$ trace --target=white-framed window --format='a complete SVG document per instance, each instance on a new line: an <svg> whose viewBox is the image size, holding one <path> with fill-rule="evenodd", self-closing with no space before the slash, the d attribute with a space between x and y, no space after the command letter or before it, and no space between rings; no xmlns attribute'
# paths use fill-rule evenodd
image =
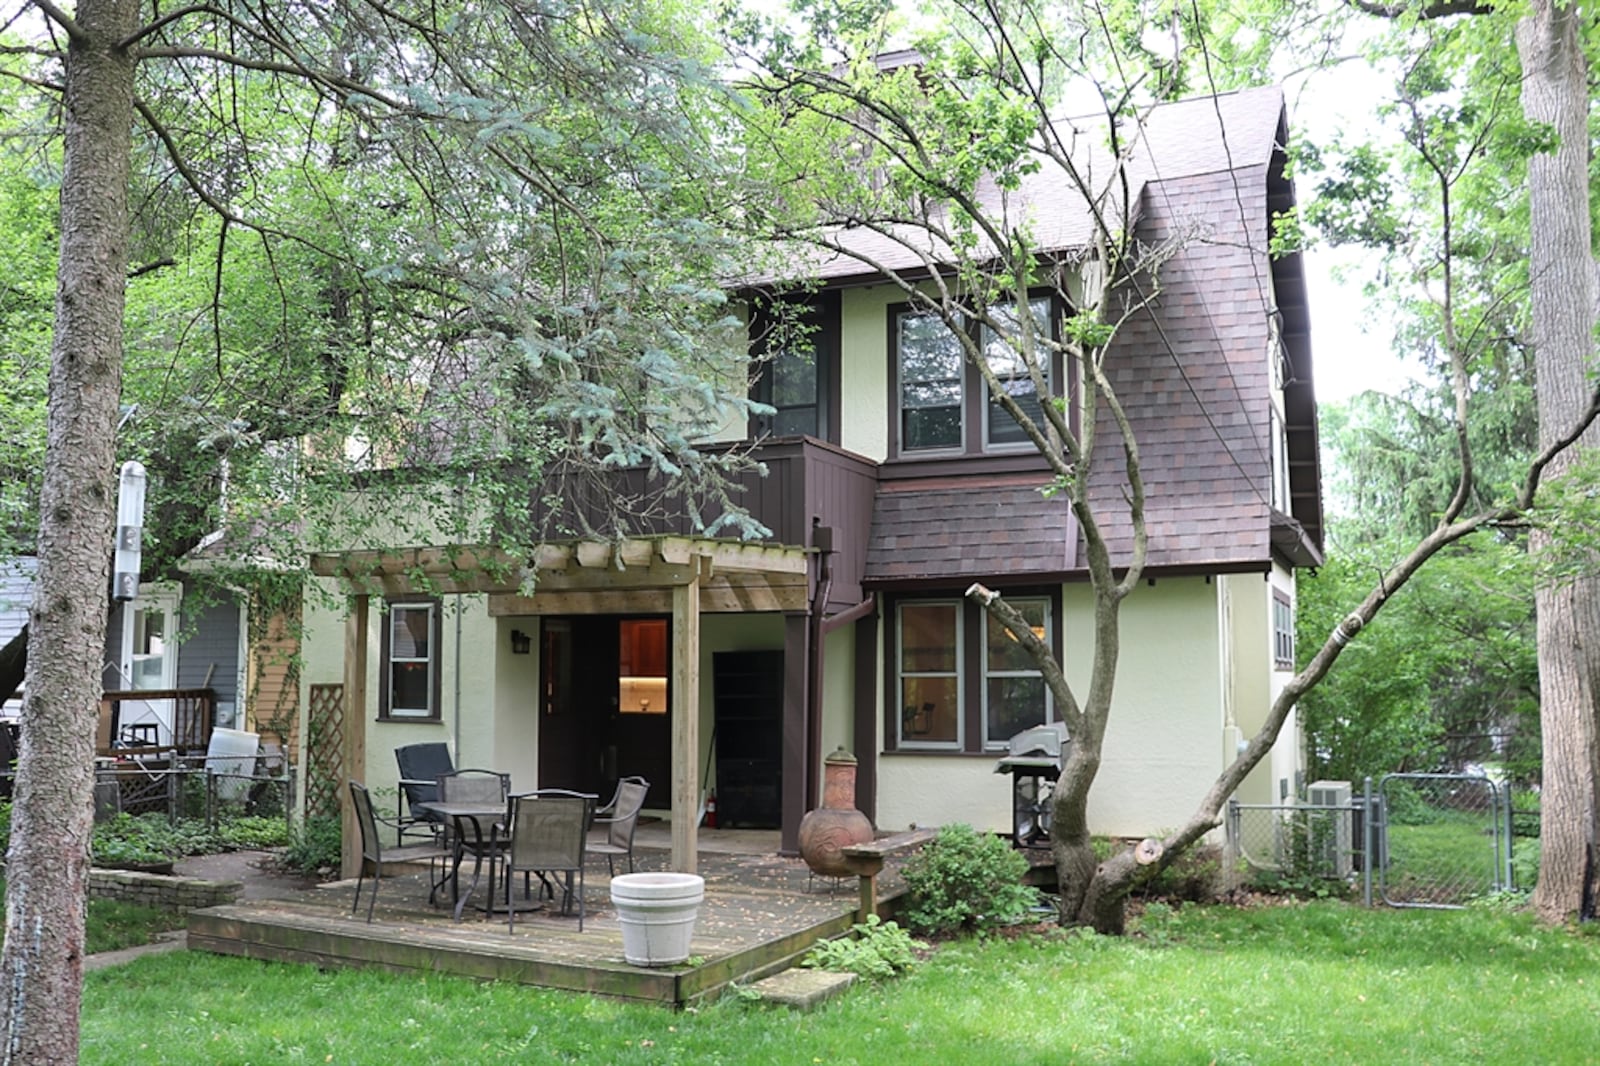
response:
<svg viewBox="0 0 1600 1066"><path fill-rule="evenodd" d="M1293 670L1295 666L1295 624L1293 604L1289 597L1275 587L1272 591L1272 626L1274 665L1277 670Z"/></svg>
<svg viewBox="0 0 1600 1066"><path fill-rule="evenodd" d="M946 751L979 754L1001 748L1018 732L1054 720L1054 708L1042 675L1020 642L976 602L948 593L942 597L891 596L885 637L885 748L920 753ZM1059 661L1062 649L1056 626L1061 609L1060 592L1038 587L1008 591L1005 602L1022 614L1032 632L1052 648Z"/></svg>
<svg viewBox="0 0 1600 1066"><path fill-rule="evenodd" d="M440 717L440 673L439 666L441 623L439 601L429 600L389 601L384 615L380 688L380 719L436 719Z"/></svg>
<svg viewBox="0 0 1600 1066"><path fill-rule="evenodd" d="M903 602L897 607L897 685L900 705L898 747L960 749L963 737L963 603L953 600Z"/></svg>
<svg viewBox="0 0 1600 1066"><path fill-rule="evenodd" d="M980 340L986 362L999 378L1005 390L1031 420L1042 429L1045 423L1040 396L1016 340L1020 340L1021 326L1015 304L991 306L989 315L1003 324L1003 333L997 333L984 325ZM993 394L989 394L985 410L985 444L989 447L1009 445L1031 445L1019 422L1008 413ZM1028 302L1034 328L1048 332L1050 328L1050 298L1038 297ZM1053 389L1048 359L1044 373L1048 384Z"/></svg>
<svg viewBox="0 0 1600 1066"><path fill-rule="evenodd" d="M895 376L891 400L896 428L895 450L902 455L979 454L1027 449L1032 446L1019 424L987 388L979 371L966 360L962 336L952 332L938 315L900 305L891 309L891 338ZM988 316L998 328L970 322L967 327L1006 392L1036 424L1043 425L1043 400L1027 366L1019 333L1023 326L1015 301L1004 301L989 305ZM1043 359L1047 389L1056 391L1056 356L1048 349L1056 329L1053 297L1042 295L1027 300L1031 327L1041 335L1037 355Z"/></svg>
<svg viewBox="0 0 1600 1066"><path fill-rule="evenodd" d="M1270 408L1269 426L1272 463L1272 506L1282 513L1290 515L1292 503L1290 487L1287 436L1283 417L1275 402Z"/></svg>
<svg viewBox="0 0 1600 1066"><path fill-rule="evenodd" d="M903 311L896 318L896 354L898 370L900 444L904 451L957 450L963 447L964 428L963 405L964 355L960 339L948 330L941 319L930 313Z"/></svg>
<svg viewBox="0 0 1600 1066"><path fill-rule="evenodd" d="M985 645L983 651L983 698L984 738L986 747L1003 748L1010 738L1026 729L1044 724L1052 719L1052 703L1042 675L1023 646L997 619L985 612ZM1035 636L1049 644L1053 644L1050 602L1046 597L1007 599L1008 604L1024 616Z"/></svg>

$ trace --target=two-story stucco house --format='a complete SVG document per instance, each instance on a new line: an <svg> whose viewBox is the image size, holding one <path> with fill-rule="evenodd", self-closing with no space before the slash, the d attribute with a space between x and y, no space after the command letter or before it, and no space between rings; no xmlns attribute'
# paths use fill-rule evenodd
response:
<svg viewBox="0 0 1600 1066"><path fill-rule="evenodd" d="M695 824L705 792L714 788L722 825L777 827L792 848L801 816L819 801L822 755L842 744L859 758L858 803L883 830L958 822L1009 831L1013 817L1009 780L992 772L1009 736L1054 716L1043 684L963 592L975 580L1002 591L1047 637L1077 685L1087 680L1091 603L1077 527L1064 500L1044 496L1045 464L983 387L975 368L930 354L930 328L896 286L844 258L822 267L822 286L804 299L815 326L807 352L769 352L755 389L776 413L755 426L768 476L750 479L744 501L773 535L760 545L696 539L685 522L622 547L556 543L504 569L476 567L471 553L417 545L315 556L315 572L350 598L348 610L307 607L304 672L305 713L343 707L345 772L380 787L395 782L394 747L426 739L449 742L457 764L509 771L515 789L564 785L608 795L618 775L641 774L653 782L647 807L672 816L676 862L693 865ZM1176 824L1259 724L1293 664L1295 569L1320 563L1322 518L1308 318L1300 257L1267 255L1271 216L1292 206L1282 94L1267 88L1161 106L1149 116L1130 184L1140 236L1154 243L1177 231L1196 233L1162 268L1162 298L1120 332L1107 365L1142 446L1150 540L1147 580L1125 604L1113 715L1090 817L1099 833L1138 836ZM1303 762L1293 723L1241 792L1260 802L1294 791ZM1107 506L1112 551L1125 550L1128 531ZM535 595L518 593L521 573L538 569Z"/></svg>

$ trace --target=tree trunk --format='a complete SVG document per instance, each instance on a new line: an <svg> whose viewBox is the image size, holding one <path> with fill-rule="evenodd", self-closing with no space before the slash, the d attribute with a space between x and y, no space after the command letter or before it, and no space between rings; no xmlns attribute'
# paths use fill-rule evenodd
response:
<svg viewBox="0 0 1600 1066"><path fill-rule="evenodd" d="M49 386L46 470L41 495L37 578L30 617L29 680L25 695L7 877L5 944L0 957L0 1013L6 1028L0 1063L74 1062L77 1054L95 731L114 508L112 469L120 385L128 235L127 196L133 112L133 59L116 45L137 30L137 0L80 0L70 26L64 102L65 144L60 209L61 244Z"/></svg>
<svg viewBox="0 0 1600 1066"><path fill-rule="evenodd" d="M1524 72L1522 96L1526 118L1555 127L1561 141L1554 152L1535 155L1529 165L1531 247L1529 261L1541 447L1567 431L1584 411L1589 390L1586 380L1592 361L1596 293L1588 195L1587 72L1579 36L1581 12L1556 0L1534 0L1530 13L1517 26L1517 45ZM1587 915L1592 899L1597 821L1597 776L1596 685L1600 654L1600 576L1543 584L1535 591L1544 759L1542 795L1542 855L1534 906L1545 920L1559 921ZM1560 477L1581 455L1571 447L1549 466L1547 476ZM1594 447L1598 436L1592 428L1578 446ZM1547 536L1536 531L1533 542L1535 552L1548 544Z"/></svg>
<svg viewBox="0 0 1600 1066"><path fill-rule="evenodd" d="M1096 862L1087 815L1087 800L1098 766L1098 753L1088 753L1075 745L1069 752L1056 786L1051 814L1051 841L1056 870L1061 924L1080 924L1083 920L1082 907L1096 872Z"/></svg>

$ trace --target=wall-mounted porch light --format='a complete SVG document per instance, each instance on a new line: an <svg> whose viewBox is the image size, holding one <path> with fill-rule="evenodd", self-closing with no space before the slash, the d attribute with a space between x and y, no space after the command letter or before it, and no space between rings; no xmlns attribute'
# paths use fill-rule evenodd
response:
<svg viewBox="0 0 1600 1066"><path fill-rule="evenodd" d="M529 635L519 630L513 629L510 634L511 648L513 654L523 655L528 654L531 648L531 639Z"/></svg>

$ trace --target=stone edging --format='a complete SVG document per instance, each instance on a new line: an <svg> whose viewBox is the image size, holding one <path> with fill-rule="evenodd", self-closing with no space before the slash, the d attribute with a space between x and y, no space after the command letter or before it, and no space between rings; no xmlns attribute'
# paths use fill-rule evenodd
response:
<svg viewBox="0 0 1600 1066"><path fill-rule="evenodd" d="M242 895L244 885L238 881L221 882L189 877L100 868L90 868L88 893L91 898L112 899L183 913L192 910L233 903Z"/></svg>

